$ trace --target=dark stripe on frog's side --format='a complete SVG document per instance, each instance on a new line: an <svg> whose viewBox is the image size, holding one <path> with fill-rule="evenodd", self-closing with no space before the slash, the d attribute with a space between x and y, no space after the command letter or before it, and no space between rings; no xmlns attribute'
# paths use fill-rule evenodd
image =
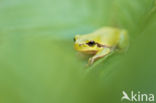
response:
<svg viewBox="0 0 156 103"><path fill-rule="evenodd" d="M95 44L99 47L107 47L110 48L108 46L97 43Z"/></svg>
<svg viewBox="0 0 156 103"><path fill-rule="evenodd" d="M102 44L100 44L96 42L95 41L95 45L97 45L97 47L108 48L113 48ZM93 45L89 45L87 42L86 44L91 47ZM78 44L81 46L83 44Z"/></svg>
<svg viewBox="0 0 156 103"><path fill-rule="evenodd" d="M97 43L96 43L98 47L109 48L112 50L113 50L117 47L116 46L112 46L112 47L104 45Z"/></svg>
<svg viewBox="0 0 156 103"><path fill-rule="evenodd" d="M101 44L95 42L95 45L99 46L97 47L109 48L111 47Z"/></svg>

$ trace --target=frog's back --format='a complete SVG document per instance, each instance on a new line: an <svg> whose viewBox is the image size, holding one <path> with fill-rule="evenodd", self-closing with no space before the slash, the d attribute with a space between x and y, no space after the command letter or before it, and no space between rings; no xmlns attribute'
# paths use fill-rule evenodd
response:
<svg viewBox="0 0 156 103"><path fill-rule="evenodd" d="M120 34L120 30L115 28L107 27L103 27L105 28L102 28L94 32L94 35L98 36L99 39L100 37L99 42L103 44L111 47L112 46L116 45L119 39Z"/></svg>

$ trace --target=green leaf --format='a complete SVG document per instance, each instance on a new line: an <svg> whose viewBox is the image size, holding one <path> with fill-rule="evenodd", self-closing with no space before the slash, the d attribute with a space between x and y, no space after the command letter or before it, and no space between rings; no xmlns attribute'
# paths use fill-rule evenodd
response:
<svg viewBox="0 0 156 103"><path fill-rule="evenodd" d="M121 103L122 91L130 92L132 90L144 93L156 93L156 85L155 81L156 73L155 65L156 51L155 41L156 35L156 0L21 0L1 0L0 5L0 79L1 83L0 88L0 102L3 103ZM84 34L89 33L103 26L108 26L127 29L130 39L130 45L128 51L124 53L120 53L116 52L96 62L90 68L84 67L87 63L87 59L82 60L75 54L78 52L73 49L73 37L77 34Z"/></svg>

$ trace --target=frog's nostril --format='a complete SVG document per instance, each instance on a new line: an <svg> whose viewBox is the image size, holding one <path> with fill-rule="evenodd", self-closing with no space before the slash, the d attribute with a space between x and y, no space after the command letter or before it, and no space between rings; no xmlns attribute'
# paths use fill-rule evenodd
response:
<svg viewBox="0 0 156 103"><path fill-rule="evenodd" d="M82 44L79 44L80 47Z"/></svg>
<svg viewBox="0 0 156 103"><path fill-rule="evenodd" d="M74 43L76 40L76 38L73 38Z"/></svg>

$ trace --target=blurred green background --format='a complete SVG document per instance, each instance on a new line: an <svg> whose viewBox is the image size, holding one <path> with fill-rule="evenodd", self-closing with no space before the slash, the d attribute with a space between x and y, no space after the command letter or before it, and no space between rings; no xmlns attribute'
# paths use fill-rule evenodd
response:
<svg viewBox="0 0 156 103"><path fill-rule="evenodd" d="M142 93L151 93L156 94L156 42L156 0L0 0L0 103L121 103L122 91L130 92L131 90L138 91ZM88 60L83 60L79 59L73 47L73 38L75 34L83 34L91 32L103 26L109 26L127 29L130 37L130 46L128 52L121 54L114 54L101 63L97 63L97 65L92 67L89 71L84 67Z"/></svg>

